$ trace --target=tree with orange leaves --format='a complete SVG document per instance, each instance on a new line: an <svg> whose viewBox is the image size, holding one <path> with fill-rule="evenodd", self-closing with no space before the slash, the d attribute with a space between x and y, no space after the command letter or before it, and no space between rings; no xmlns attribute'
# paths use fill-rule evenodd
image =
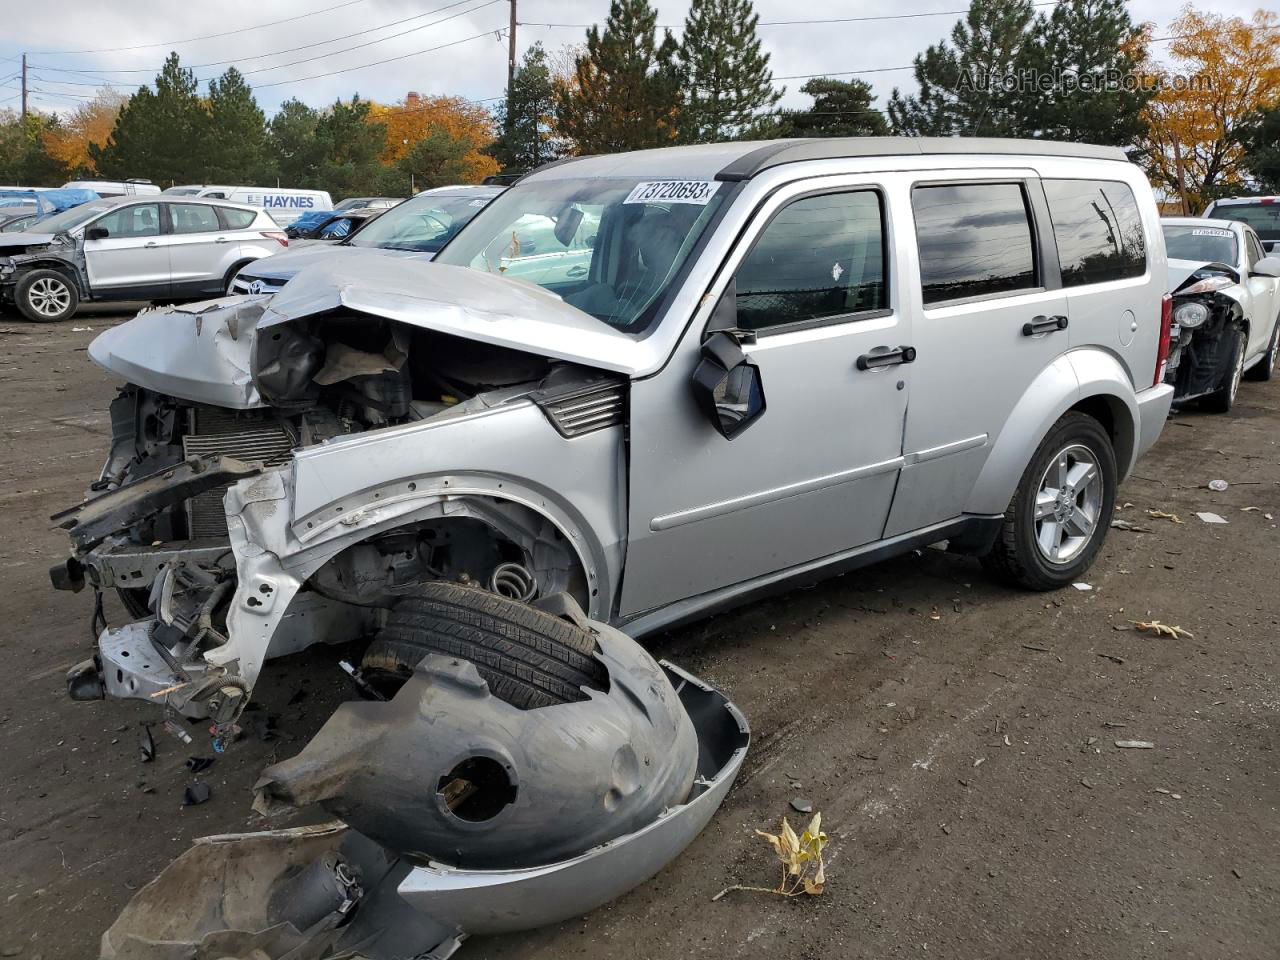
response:
<svg viewBox="0 0 1280 960"><path fill-rule="evenodd" d="M1280 21L1274 13L1258 9L1250 21L1198 11L1188 5L1171 25L1170 32L1175 38L1168 49L1173 66L1166 68L1147 62L1144 80L1158 84L1159 90L1145 110L1148 129L1139 142L1150 179L1176 196L1181 191L1193 213L1209 201L1240 186L1245 174L1245 150L1239 138L1256 112L1274 107L1280 102Z"/></svg>
<svg viewBox="0 0 1280 960"><path fill-rule="evenodd" d="M387 166L394 166L408 154L419 141L444 135L467 146L460 165L467 182L480 182L484 177L497 173L498 163L482 151L494 141L493 121L488 111L479 105L460 97L444 96L424 96L411 91L404 99L393 105L374 104L370 112L369 120L386 126L386 146L379 159Z"/></svg>
<svg viewBox="0 0 1280 960"><path fill-rule="evenodd" d="M108 88L97 90L93 99L84 103L58 125L47 130L43 135L44 149L74 177L97 174L97 170L89 150L91 143L100 147L105 144L124 105L130 99L127 94Z"/></svg>

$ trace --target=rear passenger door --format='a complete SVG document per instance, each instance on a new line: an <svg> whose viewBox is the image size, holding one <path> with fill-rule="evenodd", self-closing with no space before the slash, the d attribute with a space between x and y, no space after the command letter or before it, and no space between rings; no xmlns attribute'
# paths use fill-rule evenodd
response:
<svg viewBox="0 0 1280 960"><path fill-rule="evenodd" d="M206 204L184 203L168 203L169 233L167 240L170 250L170 261L174 296L222 293L223 271L229 267L234 255L235 239L221 227L215 207Z"/></svg>
<svg viewBox="0 0 1280 960"><path fill-rule="evenodd" d="M913 296L913 330L917 351L903 449L905 461L885 533L887 538L962 515L991 447L1032 382L1068 347L1067 310L1043 196L1037 178L1029 170L947 175L920 174L911 187L916 247L912 273L903 279Z"/></svg>

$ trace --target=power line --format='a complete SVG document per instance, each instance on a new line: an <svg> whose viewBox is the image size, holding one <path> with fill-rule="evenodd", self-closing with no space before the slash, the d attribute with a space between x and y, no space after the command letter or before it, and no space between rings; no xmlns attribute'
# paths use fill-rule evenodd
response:
<svg viewBox="0 0 1280 960"><path fill-rule="evenodd" d="M352 33L341 35L324 40L275 51L227 60L188 65L187 68L194 70L268 58L358 37L396 26L456 7L474 0L455 0L455 2L420 13ZM95 74L132 73L158 73L161 68L91 68L87 71L35 63L31 66L47 70L76 74L93 78ZM394 39L389 36L381 39Z"/></svg>
<svg viewBox="0 0 1280 960"><path fill-rule="evenodd" d="M297 21L355 5L367 0L345 0L345 2L304 14L256 25L218 33L180 40L171 40L125 47L75 50L47 50L38 52L47 55L62 55L122 52L160 47L171 46L240 34Z"/></svg>

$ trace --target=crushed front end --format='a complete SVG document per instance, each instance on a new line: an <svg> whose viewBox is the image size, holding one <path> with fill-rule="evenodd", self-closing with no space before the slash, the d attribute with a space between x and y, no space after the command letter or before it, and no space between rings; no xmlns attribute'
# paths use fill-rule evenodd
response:
<svg viewBox="0 0 1280 960"><path fill-rule="evenodd" d="M1175 402L1188 401L1208 396L1230 386L1234 365L1244 357L1236 357L1236 350L1243 350L1243 328L1244 312L1238 297L1239 276L1234 268L1222 263L1205 263L1188 270L1185 278L1173 292L1174 310L1170 352L1165 381L1175 387Z"/></svg>

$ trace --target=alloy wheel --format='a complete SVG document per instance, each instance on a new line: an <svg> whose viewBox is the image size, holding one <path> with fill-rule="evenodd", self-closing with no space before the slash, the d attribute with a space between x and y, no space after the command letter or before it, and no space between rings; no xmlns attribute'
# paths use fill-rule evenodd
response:
<svg viewBox="0 0 1280 960"><path fill-rule="evenodd" d="M1073 562L1090 542L1102 511L1103 497L1103 477L1096 456L1087 446L1074 444L1061 450L1050 462L1041 479L1036 496L1034 517L1037 546L1044 558L1054 564L1063 565Z"/></svg>
<svg viewBox="0 0 1280 960"><path fill-rule="evenodd" d="M71 300L71 292L66 283L50 277L44 277L35 281L28 290L28 297L31 307L38 313L45 317L56 318L69 308Z"/></svg>

